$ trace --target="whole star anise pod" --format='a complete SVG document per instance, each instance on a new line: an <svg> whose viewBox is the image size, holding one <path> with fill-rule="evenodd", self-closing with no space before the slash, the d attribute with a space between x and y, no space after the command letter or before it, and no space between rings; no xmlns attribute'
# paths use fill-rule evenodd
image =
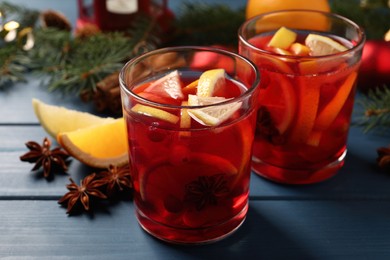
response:
<svg viewBox="0 0 390 260"><path fill-rule="evenodd" d="M200 211L207 205L217 205L218 199L225 196L229 193L229 189L227 186L227 182L223 174L218 174L210 176L199 176L196 180L191 182L185 186L185 200L189 202L194 202L196 205L196 209Z"/></svg>
<svg viewBox="0 0 390 260"><path fill-rule="evenodd" d="M97 174L93 173L84 178L80 183L80 185L78 185L74 182L72 178L68 178L72 182L66 186L69 191L63 197L59 199L58 203L61 204L67 203L67 212L68 214L72 212L77 204L77 202L81 202L82 205L85 210L88 211L90 210L90 203L91 197L99 198L101 199L105 199L108 197L98 189L105 183L100 180L95 178Z"/></svg>
<svg viewBox="0 0 390 260"><path fill-rule="evenodd" d="M115 165L110 165L107 171L103 171L98 174L98 176L103 183L106 184L106 194L110 197L111 197L117 193L120 192L127 190L131 190L132 186L131 178L129 168L129 166L127 165L121 167L113 166Z"/></svg>
<svg viewBox="0 0 390 260"><path fill-rule="evenodd" d="M380 168L386 169L390 170L390 147L381 147L377 149L378 158L377 156L377 162Z"/></svg>
<svg viewBox="0 0 390 260"><path fill-rule="evenodd" d="M57 147L52 150L50 149L51 145L51 141L45 136L42 146L36 142L32 141L27 142L26 145L30 151L20 157L20 160L32 163L36 163L32 169L32 171L38 170L39 168L43 166L43 174L45 178L50 178L53 167L57 166L63 171L67 171L68 167L67 166L66 161L69 156L67 152L58 147Z"/></svg>

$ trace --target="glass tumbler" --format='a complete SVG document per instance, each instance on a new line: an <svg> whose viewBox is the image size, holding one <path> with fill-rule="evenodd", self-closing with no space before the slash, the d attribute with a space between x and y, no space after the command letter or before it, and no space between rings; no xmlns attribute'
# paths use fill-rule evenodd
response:
<svg viewBox="0 0 390 260"><path fill-rule="evenodd" d="M190 46L158 49L144 54L129 61L123 68L120 74L120 82L123 111L127 129L129 149L130 169L133 182L135 211L139 223L145 231L162 240L173 243L196 244L212 242L223 238L237 229L243 222L247 214L252 148L254 136L258 97L259 73L253 63L241 56L227 51L211 48ZM205 89L204 79L210 80L217 79L213 93L209 93L211 97L200 97L199 88ZM208 71L212 74L201 76Z"/></svg>
<svg viewBox="0 0 390 260"><path fill-rule="evenodd" d="M336 174L343 165L347 150L346 145L354 101L356 80L365 39L365 35L361 27L344 17L335 14L317 11L299 10L286 10L262 14L248 20L239 28L239 53L255 63L262 75L257 116L257 122L253 153L253 170L259 175L273 181L286 184L308 184L323 181ZM295 43L284 49L269 42L281 27L295 33ZM290 36L283 35L284 40Z"/></svg>

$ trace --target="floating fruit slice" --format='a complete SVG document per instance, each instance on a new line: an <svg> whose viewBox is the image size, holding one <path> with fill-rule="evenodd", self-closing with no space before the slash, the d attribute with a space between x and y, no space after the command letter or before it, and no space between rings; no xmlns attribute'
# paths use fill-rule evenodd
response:
<svg viewBox="0 0 390 260"><path fill-rule="evenodd" d="M114 121L114 118L105 118L99 117L89 113L73 110L58 106L52 105L47 104L37 99L32 99L32 103L34 112L42 126L48 134L55 138L59 132L67 132L95 125L103 124L105 123Z"/></svg>
<svg viewBox="0 0 390 260"><path fill-rule="evenodd" d="M297 114L297 119L294 125L291 135L291 141L295 143L306 143L314 126L318 108L320 96L320 84L311 84L302 80L297 86L299 94L299 98Z"/></svg>
<svg viewBox="0 0 390 260"><path fill-rule="evenodd" d="M148 164L147 167L139 169L139 186L141 198L148 201L153 200L157 204L162 203L163 199L170 194L174 194L178 198L184 198L184 186L198 176L210 176L216 174L223 174L229 176L235 175L239 172L236 167L226 159L216 155L205 153L191 153L191 151L179 165L176 161L173 165L168 156L159 158Z"/></svg>
<svg viewBox="0 0 390 260"><path fill-rule="evenodd" d="M197 87L198 85L199 79L198 79L194 81L189 84L182 89L183 94L196 94Z"/></svg>
<svg viewBox="0 0 390 260"><path fill-rule="evenodd" d="M214 70L209 70L202 73L199 79L197 90L197 96L204 97L211 97L215 91L225 83L225 70L223 69L212 69Z"/></svg>
<svg viewBox="0 0 390 260"><path fill-rule="evenodd" d="M176 70L155 81L149 86L144 90L144 92L151 93L161 97L174 99L175 100L180 100L184 98L184 96L182 92L182 88L181 83L179 72Z"/></svg>
<svg viewBox="0 0 390 260"><path fill-rule="evenodd" d="M190 95L192 94L188 95L188 105L191 106L201 106L213 104L218 103L220 103L228 100L230 100L223 97L201 97L194 95Z"/></svg>
<svg viewBox="0 0 390 260"><path fill-rule="evenodd" d="M126 132L123 117L110 122L89 127L69 132L63 132L58 134L57 139L59 143L70 155L89 166L99 168L108 168L110 164L118 166L124 165L128 163L128 149Z"/></svg>
<svg viewBox="0 0 390 260"><path fill-rule="evenodd" d="M156 118L175 124L179 121L180 118L177 116L161 109L156 108L144 105L138 104L137 104L131 108L132 111L137 113Z"/></svg>
<svg viewBox="0 0 390 260"><path fill-rule="evenodd" d="M188 110L188 114L196 121L203 125L212 126L216 126L220 124L230 118L241 106L242 102L233 102L235 103L221 105L217 106L213 106L196 109L192 109ZM200 97L193 95L188 95L188 104L191 106L197 106L214 104L229 100L222 97Z"/></svg>
<svg viewBox="0 0 390 260"><path fill-rule="evenodd" d="M187 129L191 127L191 118L189 114L188 115L188 110L187 108L183 108L181 109L180 122L180 128L185 129ZM183 101L181 105L184 106L188 106L188 102L187 101ZM185 133L190 133L188 132L182 132Z"/></svg>
<svg viewBox="0 0 390 260"><path fill-rule="evenodd" d="M260 89L259 98L259 104L266 107L270 114L274 125L278 130L280 134L283 134L288 128L291 124L295 114L296 110L296 96L294 92L294 89L290 82L282 76L272 72L272 76L270 73L270 80L274 82L270 84L264 89Z"/></svg>
<svg viewBox="0 0 390 260"><path fill-rule="evenodd" d="M306 37L305 42L306 46L309 47L312 56L317 56L328 55L340 52L348 50L347 49L347 48L334 40L328 37L320 35L314 34L310 34Z"/></svg>
<svg viewBox="0 0 390 260"><path fill-rule="evenodd" d="M303 56L308 56L310 52L310 49L306 46L302 44L295 42L290 46L290 50L294 55Z"/></svg>
<svg viewBox="0 0 390 260"><path fill-rule="evenodd" d="M285 27L280 27L273 36L268 44L268 46L276 48L285 49L286 49L293 43L294 43L297 37L297 35L294 31L290 30Z"/></svg>
<svg viewBox="0 0 390 260"><path fill-rule="evenodd" d="M341 85L333 99L325 106L323 110L321 110L317 118L315 125L316 129L326 130L335 119L344 105L350 93L353 88L357 76L357 72L352 72L348 77L342 85Z"/></svg>
<svg viewBox="0 0 390 260"><path fill-rule="evenodd" d="M240 108L242 103L240 102L234 102L234 103L208 107L196 109L192 109L188 111L189 115L195 120L201 124L209 126L217 126L219 125L228 119Z"/></svg>

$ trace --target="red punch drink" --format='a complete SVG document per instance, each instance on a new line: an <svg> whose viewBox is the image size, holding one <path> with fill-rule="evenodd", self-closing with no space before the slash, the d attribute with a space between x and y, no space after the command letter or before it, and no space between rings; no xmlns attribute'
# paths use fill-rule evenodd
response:
<svg viewBox="0 0 390 260"><path fill-rule="evenodd" d="M121 78L123 108L128 132L130 165L134 189L134 199L137 217L140 224L148 233L168 242L197 244L219 240L236 230L244 220L247 213L252 146L254 135L259 77L255 67L247 60L237 55L216 49L180 47L163 49L148 53L129 62L122 71ZM218 65L217 60L224 60L223 65ZM169 57L170 63L165 62ZM164 61L161 65L158 60Z"/></svg>
<svg viewBox="0 0 390 260"><path fill-rule="evenodd" d="M346 153L346 144L354 100L356 78L364 41L364 34L358 26L346 19L333 14L311 11L281 11L262 15L247 21L240 29L239 53L255 62L262 74L262 85L260 86L259 105L257 116L256 133L253 151L253 170L261 176L277 182L291 184L305 184L323 181L334 175L343 164ZM302 19L316 21L309 29L302 25Z"/></svg>

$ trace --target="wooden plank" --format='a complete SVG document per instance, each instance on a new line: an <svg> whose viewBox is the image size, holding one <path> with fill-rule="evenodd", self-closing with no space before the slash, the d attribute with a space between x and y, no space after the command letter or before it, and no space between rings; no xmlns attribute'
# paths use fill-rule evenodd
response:
<svg viewBox="0 0 390 260"><path fill-rule="evenodd" d="M376 148L385 143L387 137L370 134L365 136L359 128L352 128L348 144L349 150L345 166L341 170L334 178L319 184L302 186L281 185L266 180L254 174L251 177L251 197L270 198L268 199L279 198L311 199L358 198L390 198L390 192L389 185L390 177L377 169L376 164ZM43 137L47 135L39 125L25 126L0 125L0 159L2 167L0 169L0 196L50 196L61 197L66 190L65 185L69 182L67 178L71 177L77 181L95 170L88 167L73 159L69 169L69 175L56 175L52 181L46 181L39 174L29 171L34 165L19 161L19 156L28 151L24 144L28 140L42 141Z"/></svg>
<svg viewBox="0 0 390 260"><path fill-rule="evenodd" d="M84 215L67 217L64 209L60 208L55 201L0 201L0 224L0 256L18 259L28 258L51 259L197 259L360 259L384 259L390 255L390 223L388 219L390 213L389 200L384 201L251 201L247 219L238 231L224 240L213 244L195 247L170 245L153 238L139 228L133 213L132 203L121 203L90 216Z"/></svg>

